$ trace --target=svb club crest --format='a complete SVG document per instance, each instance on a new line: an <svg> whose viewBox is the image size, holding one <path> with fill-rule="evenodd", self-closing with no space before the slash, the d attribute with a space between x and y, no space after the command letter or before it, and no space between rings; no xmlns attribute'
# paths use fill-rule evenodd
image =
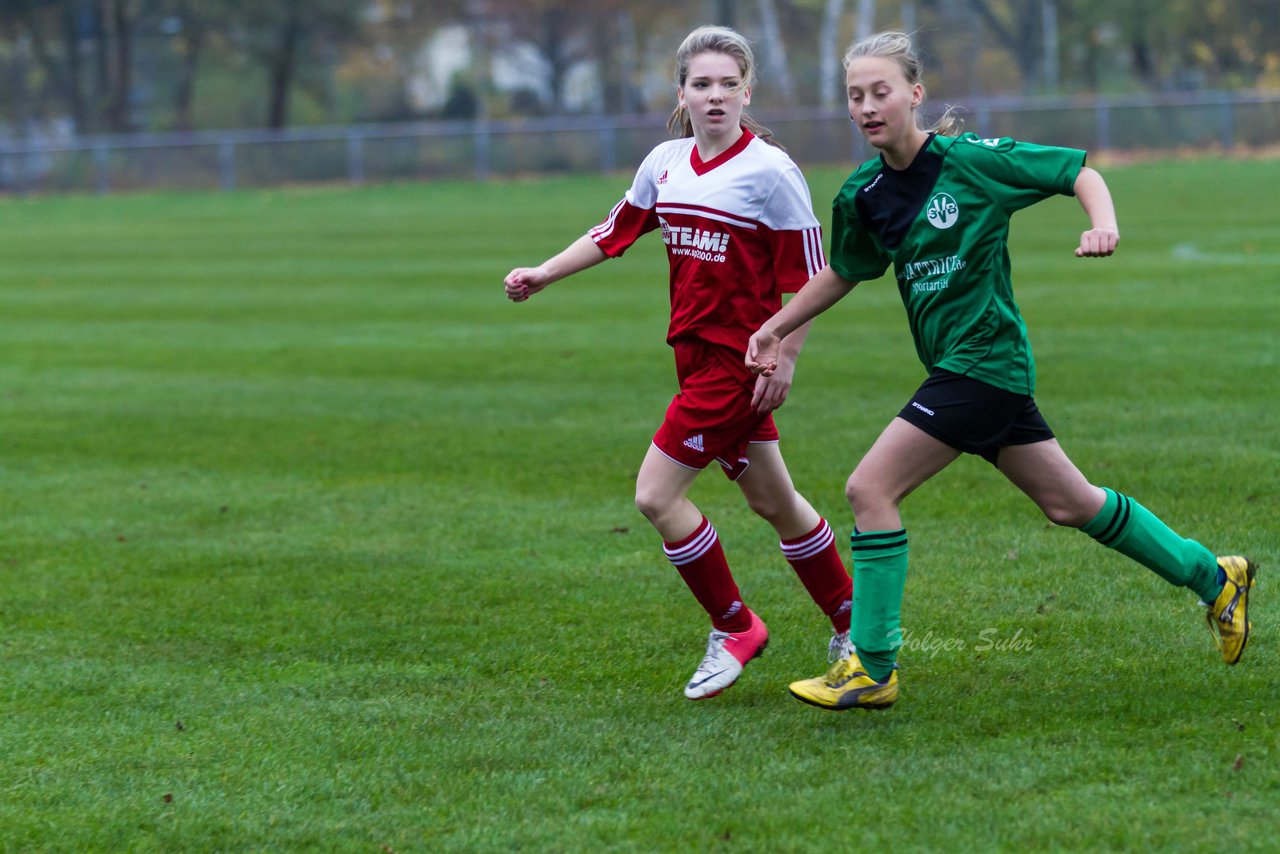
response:
<svg viewBox="0 0 1280 854"><path fill-rule="evenodd" d="M937 193L929 200L926 210L927 219L935 228L946 229L954 225L958 217L958 206L953 197L946 193Z"/></svg>

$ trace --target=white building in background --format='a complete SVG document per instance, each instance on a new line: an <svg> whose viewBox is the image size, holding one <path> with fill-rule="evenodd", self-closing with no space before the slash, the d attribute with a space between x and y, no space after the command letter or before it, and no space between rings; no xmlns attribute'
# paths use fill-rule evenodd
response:
<svg viewBox="0 0 1280 854"><path fill-rule="evenodd" d="M436 110L443 106L449 94L451 82L455 76L471 67L472 57L466 28L459 24L442 28L420 46L414 57L412 66L413 70L408 81L408 100L413 109L427 111Z"/></svg>
<svg viewBox="0 0 1280 854"><path fill-rule="evenodd" d="M473 47L474 33L461 24L440 29L421 45L414 57L413 70L408 83L408 100L413 109L424 111L438 110L446 103L457 75L466 75L473 84L478 76L473 72L478 52ZM504 48L493 57L491 65L492 84L497 92L508 94L527 90L545 107L551 108L551 68L537 47L529 41L504 41ZM582 61L572 64L565 77L562 107L572 111L589 109L597 104L600 86L595 61Z"/></svg>

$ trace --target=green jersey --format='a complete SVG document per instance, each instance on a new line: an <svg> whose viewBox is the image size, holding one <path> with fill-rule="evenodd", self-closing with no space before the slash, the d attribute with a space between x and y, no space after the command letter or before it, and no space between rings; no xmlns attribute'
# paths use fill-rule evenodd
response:
<svg viewBox="0 0 1280 854"><path fill-rule="evenodd" d="M834 200L830 266L842 277L853 282L879 278L892 263L918 354L927 369L943 368L1015 393L1035 395L1035 366L1025 326L1012 292L1010 259L1007 244L1011 214L1055 194L1074 195L1073 186L1086 157L1083 151L966 134L959 137L931 136L911 166L901 172L888 167L880 157L865 163L850 176Z"/></svg>

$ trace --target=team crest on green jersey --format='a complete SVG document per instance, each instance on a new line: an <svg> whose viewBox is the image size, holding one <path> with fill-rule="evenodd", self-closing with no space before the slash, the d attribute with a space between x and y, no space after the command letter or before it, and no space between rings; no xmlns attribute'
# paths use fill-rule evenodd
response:
<svg viewBox="0 0 1280 854"><path fill-rule="evenodd" d="M946 229L954 225L958 217L958 206L955 200L949 194L940 192L934 195L929 201L926 208L927 219L935 228Z"/></svg>

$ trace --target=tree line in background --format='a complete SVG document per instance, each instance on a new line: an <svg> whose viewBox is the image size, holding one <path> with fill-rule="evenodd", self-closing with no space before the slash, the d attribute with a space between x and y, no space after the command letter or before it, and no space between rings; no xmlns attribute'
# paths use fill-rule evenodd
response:
<svg viewBox="0 0 1280 854"><path fill-rule="evenodd" d="M573 112L634 113L671 106L671 58L682 34L700 23L725 23L755 41L762 80L755 97L758 105L839 105L842 97L838 61L849 41L878 29L899 28L914 32L928 63L927 80L934 97L1192 89L1280 88L1280 2L1265 0L709 0L626 2L618 0L13 0L0 0L0 136L23 136L29 129L59 122L76 134L448 118L498 117Z"/></svg>

